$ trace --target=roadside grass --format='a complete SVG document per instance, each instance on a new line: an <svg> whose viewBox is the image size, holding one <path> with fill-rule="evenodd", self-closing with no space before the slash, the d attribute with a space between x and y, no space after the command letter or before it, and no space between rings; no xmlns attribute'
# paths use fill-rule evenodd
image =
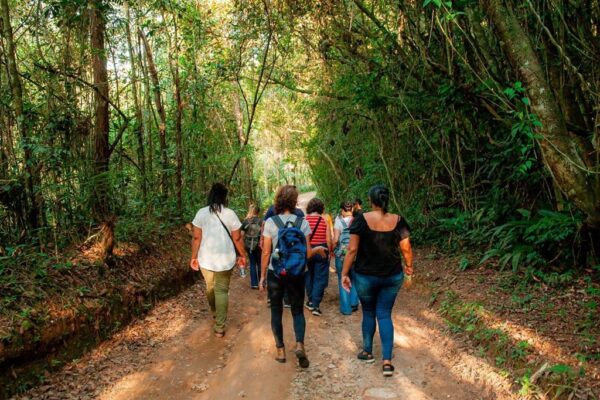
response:
<svg viewBox="0 0 600 400"><path fill-rule="evenodd" d="M449 290L443 293L439 311L445 319L450 333L465 335L477 350L476 354L498 368L501 374L511 380L514 384L514 389L523 399L593 399L597 398L591 390L578 386L578 380L586 375L586 357L578 357L579 367L558 363L554 364L536 353L534 346L527 340L518 340L511 335L506 327L496 322L492 312L487 309L480 301L463 301L456 292ZM527 306L531 301L528 295L523 297L516 295L515 303Z"/></svg>

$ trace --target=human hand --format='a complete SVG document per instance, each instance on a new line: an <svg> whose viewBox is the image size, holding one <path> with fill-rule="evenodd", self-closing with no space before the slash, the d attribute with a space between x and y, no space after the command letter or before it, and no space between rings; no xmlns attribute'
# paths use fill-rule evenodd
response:
<svg viewBox="0 0 600 400"><path fill-rule="evenodd" d="M261 278L259 282L259 291L261 292L265 292L266 288L266 282L264 278Z"/></svg>
<svg viewBox="0 0 600 400"><path fill-rule="evenodd" d="M413 274L413 266L411 265L405 265L404 270L404 274L408 276L414 275Z"/></svg>
<svg viewBox="0 0 600 400"><path fill-rule="evenodd" d="M403 288L405 289L409 289L412 287L413 283L412 275L405 275L403 284Z"/></svg>
<svg viewBox="0 0 600 400"><path fill-rule="evenodd" d="M350 278L348 275L343 275L342 278L342 286L346 292L350 293L350 288L351 290L352 284Z"/></svg>
<svg viewBox="0 0 600 400"><path fill-rule="evenodd" d="M245 268L246 266L246 258L243 256L238 256L236 261L239 268Z"/></svg>
<svg viewBox="0 0 600 400"><path fill-rule="evenodd" d="M190 268L195 271L198 271L200 267L199 262L197 258L192 258L190 262Z"/></svg>

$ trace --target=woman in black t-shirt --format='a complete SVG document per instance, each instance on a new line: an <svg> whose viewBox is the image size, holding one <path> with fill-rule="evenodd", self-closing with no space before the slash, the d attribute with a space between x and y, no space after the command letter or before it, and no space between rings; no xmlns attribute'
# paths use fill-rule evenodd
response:
<svg viewBox="0 0 600 400"><path fill-rule="evenodd" d="M401 216L388 213L389 191L385 186L377 185L370 189L369 198L373 211L358 216L354 219L350 228L350 241L344 263L342 274L342 284L345 290L349 291L352 285L349 274L353 262L356 257L354 268L355 276L354 284L363 309L362 331L363 339L363 350L358 354L358 358L370 362L375 361L372 353L373 337L378 323L382 346L383 370L384 377L393 375L394 368L391 363L394 332L391 313L395 300L405 275L409 276L413 274L412 251L409 238L411 229ZM407 263L403 269L402 255Z"/></svg>

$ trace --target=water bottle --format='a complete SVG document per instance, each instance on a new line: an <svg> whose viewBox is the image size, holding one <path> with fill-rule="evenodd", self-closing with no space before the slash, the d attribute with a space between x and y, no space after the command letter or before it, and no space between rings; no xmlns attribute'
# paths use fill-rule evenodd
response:
<svg viewBox="0 0 600 400"><path fill-rule="evenodd" d="M274 262L278 261L280 257L280 253L278 248L276 248L271 257L272 261Z"/></svg>
<svg viewBox="0 0 600 400"><path fill-rule="evenodd" d="M247 274L246 272L246 268L245 267L241 267L240 270L240 276L243 278L245 278Z"/></svg>

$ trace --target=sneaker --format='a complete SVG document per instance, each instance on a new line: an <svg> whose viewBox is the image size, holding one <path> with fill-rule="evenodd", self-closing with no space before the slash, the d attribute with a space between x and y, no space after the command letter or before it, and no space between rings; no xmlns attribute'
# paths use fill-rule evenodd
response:
<svg viewBox="0 0 600 400"><path fill-rule="evenodd" d="M307 301L304 306L304 307L310 311L313 311L315 309L313 305L310 301Z"/></svg>
<svg viewBox="0 0 600 400"><path fill-rule="evenodd" d="M291 308L291 304L288 304L284 302L284 303L283 307L286 308Z"/></svg>
<svg viewBox="0 0 600 400"><path fill-rule="evenodd" d="M359 306L357 304L356 306L352 306L351 308L352 312L354 312L358 311Z"/></svg>
<svg viewBox="0 0 600 400"><path fill-rule="evenodd" d="M323 315L322 314L321 310L318 308L314 308L312 311L312 315L319 316Z"/></svg>

